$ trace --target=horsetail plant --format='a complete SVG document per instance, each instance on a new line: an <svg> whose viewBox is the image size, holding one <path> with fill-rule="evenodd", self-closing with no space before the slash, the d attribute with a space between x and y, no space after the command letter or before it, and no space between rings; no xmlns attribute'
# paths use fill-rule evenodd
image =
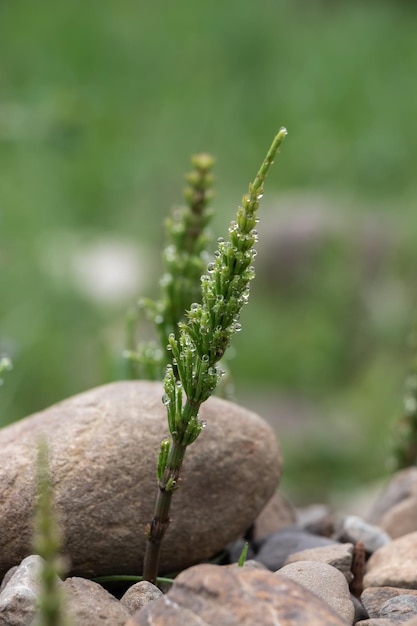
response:
<svg viewBox="0 0 417 626"><path fill-rule="evenodd" d="M199 417L200 406L211 396L224 372L218 365L233 337L241 328L239 321L241 310L248 301L250 281L254 278L253 261L257 253L253 246L257 240L257 212L263 193L264 180L287 133L283 127L275 137L248 193L244 196L235 221L230 224L228 242L220 237L214 259L207 266L207 273L201 276L201 303L193 302L187 311L185 321L180 321L177 328L170 327L167 348L172 353L172 362L167 365L165 374L163 402L166 407L170 437L163 440L161 444L157 469L158 489L153 518L147 529L147 540L143 575L144 579L155 582L157 578L162 541L170 522L169 514L173 492L177 488L186 448L196 440L205 425Z"/></svg>
<svg viewBox="0 0 417 626"><path fill-rule="evenodd" d="M42 438L38 443L37 470L37 488L38 496L35 520L35 530L33 542L34 552L43 558L40 576L40 590L38 602L38 612L35 622L35 626L61 626L68 625L69 621L64 611L64 600L59 578L64 574L66 569L64 559L60 556L61 542L61 537L55 514L53 510L53 500L48 458L49 454L47 440Z"/></svg>
<svg viewBox="0 0 417 626"><path fill-rule="evenodd" d="M139 304L154 324L158 335L159 343L153 342L144 343L136 347L135 332L137 319L136 312L132 310L128 313L127 326L127 340L128 348L124 353L129 369L129 375L132 379L140 376L152 379L160 379L163 375L166 365L173 360L166 348L170 334L174 334L178 340L179 334L179 322L184 319L185 312L195 300L199 298L200 288L200 279L208 260L209 254L207 249L211 239L208 225L214 214L209 204L213 196L213 181L212 168L215 160L208 154L202 153L193 156L191 160L194 169L185 176L187 184L184 191L185 206L174 208L165 223L166 237L167 243L163 253L164 273L160 282L161 296L157 302L150 299L142 299Z"/></svg>

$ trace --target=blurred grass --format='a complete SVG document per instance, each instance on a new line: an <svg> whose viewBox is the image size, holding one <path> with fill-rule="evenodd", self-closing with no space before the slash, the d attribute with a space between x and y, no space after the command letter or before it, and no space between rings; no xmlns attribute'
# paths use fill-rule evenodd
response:
<svg viewBox="0 0 417 626"><path fill-rule="evenodd" d="M414 270L416 261L417 135L415 131L417 50L417 9L412 2L314 2L265 0L261 6L247 0L151 4L134 0L58 3L47 0L35 4L2 2L0 14L0 351L12 355L14 367L0 393L1 423L7 423L93 385L111 380L118 375L117 354L123 347L123 317L134 293L109 304L87 296L61 265L71 261L64 254L67 234L76 242L93 242L99 237L111 237L141 246L161 243L163 218L171 204L180 201L182 177L192 153L205 150L217 156L216 234L223 234L276 129L284 124L291 134L268 181L266 199L291 192L324 193L357 214L369 205L394 219L405 239L391 271L407 293L406 302L388 329L382 300L379 327L372 316L358 319L352 311L357 287L356 269L346 265L342 251L331 251L319 263L319 272L303 292L290 295L255 286L251 302L244 315L244 330L236 339L237 357L231 364L236 379L237 397L248 385L306 398L325 418L308 427L309 443L298 446L299 437L281 435L287 460L288 489L320 497L335 485L371 479L385 470L391 430L407 364L406 336L414 318ZM150 254L136 291L153 295L160 264ZM348 431L339 441L338 416L343 416ZM316 486L304 485L308 475Z"/></svg>

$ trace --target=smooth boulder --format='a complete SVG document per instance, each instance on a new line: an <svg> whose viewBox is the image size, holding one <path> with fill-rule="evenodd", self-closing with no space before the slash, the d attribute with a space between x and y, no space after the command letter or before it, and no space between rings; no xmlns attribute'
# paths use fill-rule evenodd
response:
<svg viewBox="0 0 417 626"><path fill-rule="evenodd" d="M0 430L0 576L31 553L32 525L35 497L35 471L37 440L46 434L50 448L50 464L57 514L64 536L64 553L70 557L72 575L89 576L121 573L141 573L146 542L145 527L152 518L157 489L156 463L160 442L168 433L166 412L161 400L163 389L160 383L144 381L124 381L101 386L73 397ZM187 449L180 485L173 497L170 525L163 544L160 573L176 571L211 557L241 535L252 523L275 491L280 474L281 460L277 439L270 426L254 413L227 401L212 397L201 407L200 416L207 424L198 439Z"/></svg>

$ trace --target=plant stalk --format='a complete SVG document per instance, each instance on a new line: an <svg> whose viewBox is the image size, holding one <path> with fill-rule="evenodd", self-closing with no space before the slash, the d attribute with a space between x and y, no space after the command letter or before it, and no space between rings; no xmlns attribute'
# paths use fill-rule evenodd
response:
<svg viewBox="0 0 417 626"><path fill-rule="evenodd" d="M286 134L286 129L281 129L275 138L253 182L249 187L249 193L243 197L242 204L238 209L236 219L229 227L230 241L219 240L218 249L215 254L215 260L207 265L207 274L201 276L201 304L193 302L186 314L187 322L179 322L178 331L169 333L167 350L172 353L172 364L167 365L164 381L164 395L162 400L167 409L168 423L173 444L164 440L161 445L158 463L158 490L153 519L146 529L148 538L145 555L143 577L154 584L157 579L162 541L170 522L169 513L173 491L177 488L186 447L195 441L205 424L198 416L199 407L212 394L222 375L222 371L217 365L230 343L232 335L240 329L239 318L242 307L247 302L250 282L254 276L254 269L251 264L256 254L253 245L257 240L256 215L263 192L263 186L267 173Z"/></svg>
<svg viewBox="0 0 417 626"><path fill-rule="evenodd" d="M158 492L154 512L154 516L150 524L147 529L147 542L144 561L143 578L156 585L157 580L162 542L170 522L169 514L171 503L172 495L177 486L186 449L187 447L173 440L167 460L167 464L162 477L158 484Z"/></svg>

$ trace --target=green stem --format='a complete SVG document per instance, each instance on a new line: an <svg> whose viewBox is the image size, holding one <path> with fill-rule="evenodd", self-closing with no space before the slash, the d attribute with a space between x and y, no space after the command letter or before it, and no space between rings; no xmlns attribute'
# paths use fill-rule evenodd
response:
<svg viewBox="0 0 417 626"><path fill-rule="evenodd" d="M176 487L178 482L186 447L178 442L173 441L168 457L166 467L162 478L158 485L159 489L155 505L154 516L147 530L148 537L145 554L143 573L143 579L155 584L157 580L162 541L170 523L169 513L171 504L172 495Z"/></svg>

